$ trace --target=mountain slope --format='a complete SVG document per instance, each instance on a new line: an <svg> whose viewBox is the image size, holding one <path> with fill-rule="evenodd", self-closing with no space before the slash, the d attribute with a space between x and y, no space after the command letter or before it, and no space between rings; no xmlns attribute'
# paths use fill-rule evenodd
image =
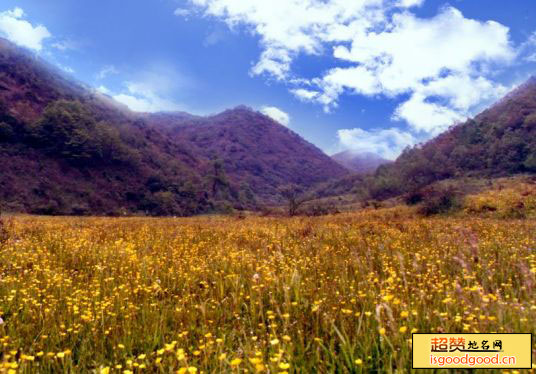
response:
<svg viewBox="0 0 536 374"><path fill-rule="evenodd" d="M191 145L195 153L204 159L221 161L229 178L238 185L247 185L261 200L274 202L278 201L278 188L286 184L294 184L305 187L310 187L321 182L346 175L348 171L336 163L314 146L304 140L295 133L266 116L245 107L239 107L210 117L193 119L188 117L189 124L174 123L170 130L170 136L174 139Z"/></svg>
<svg viewBox="0 0 536 374"><path fill-rule="evenodd" d="M368 184L370 195L375 198L385 198L417 189L439 180L467 176L497 177L523 173L536 173L536 78L531 78L500 101L474 118L453 127L449 130L424 144L405 151L393 164L381 166Z"/></svg>
<svg viewBox="0 0 536 374"><path fill-rule="evenodd" d="M326 179L342 176L348 172L319 150L288 129L261 114L248 109L239 108L209 117L194 116L187 113L162 113L154 114L134 113L112 99L66 77L60 71L0 37L0 208L21 212L56 214L102 214L135 213L189 215L234 207L253 209L261 205L280 201L279 187L288 183L295 183L306 189Z"/></svg>
<svg viewBox="0 0 536 374"><path fill-rule="evenodd" d="M360 152L344 151L338 153L331 156L333 160L349 170L350 170L359 174L367 174L374 173L380 165L391 163L391 161L384 159L378 155L373 153L367 152Z"/></svg>

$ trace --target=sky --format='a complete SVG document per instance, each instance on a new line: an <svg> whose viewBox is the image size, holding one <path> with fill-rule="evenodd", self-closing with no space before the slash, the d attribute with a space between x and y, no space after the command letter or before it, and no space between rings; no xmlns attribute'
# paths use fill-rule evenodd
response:
<svg viewBox="0 0 536 374"><path fill-rule="evenodd" d="M65 0L3 0L0 4L0 35L32 51L78 80L116 99L135 111L183 111L208 116L239 105L247 105L274 118L329 154L345 150L376 153L392 160L406 147L426 141L451 126L475 115L536 73L536 0L453 0L449 2L437 0L187 0L100 0L85 1Z"/></svg>

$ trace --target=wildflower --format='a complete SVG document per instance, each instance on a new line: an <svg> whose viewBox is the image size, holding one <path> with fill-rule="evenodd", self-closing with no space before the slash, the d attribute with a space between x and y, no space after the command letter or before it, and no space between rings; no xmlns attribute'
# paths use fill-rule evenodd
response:
<svg viewBox="0 0 536 374"><path fill-rule="evenodd" d="M239 358L236 358L234 359L230 362L231 367L232 366L236 366L241 365L239 364L243 361Z"/></svg>
<svg viewBox="0 0 536 374"><path fill-rule="evenodd" d="M386 334L386 329L382 327L382 328L379 329L379 334L383 336L384 335Z"/></svg>
<svg viewBox="0 0 536 374"><path fill-rule="evenodd" d="M359 366L363 364L363 363L362 359L357 359L354 361L356 365L360 365Z"/></svg>

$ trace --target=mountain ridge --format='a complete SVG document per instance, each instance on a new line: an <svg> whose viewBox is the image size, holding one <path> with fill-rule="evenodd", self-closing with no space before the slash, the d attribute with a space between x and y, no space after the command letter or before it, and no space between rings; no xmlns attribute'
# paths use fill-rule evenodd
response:
<svg viewBox="0 0 536 374"><path fill-rule="evenodd" d="M5 208L13 211L54 214L109 214L128 213L188 215L228 209L255 209L262 205L279 203L283 200L278 189L289 182L306 189L326 179L341 177L349 172L311 144L289 129L258 112L240 107L205 117L182 113L136 113L103 94L67 77L56 68L0 37L0 163L5 165L0 176L0 198ZM267 151L260 152L260 143Z"/></svg>

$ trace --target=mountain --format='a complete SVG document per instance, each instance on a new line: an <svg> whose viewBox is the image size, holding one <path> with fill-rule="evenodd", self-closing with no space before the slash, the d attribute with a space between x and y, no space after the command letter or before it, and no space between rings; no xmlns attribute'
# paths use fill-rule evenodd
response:
<svg viewBox="0 0 536 374"><path fill-rule="evenodd" d="M190 124L173 123L169 128L170 137L177 141L191 145L194 153L207 160L218 160L224 164L226 173L235 184L248 186L263 201L277 201L278 189L283 185L288 184L309 187L319 183L346 175L348 171L336 163L318 149L287 128L279 124L269 117L242 106L213 116L202 118L189 118L184 121Z"/></svg>
<svg viewBox="0 0 536 374"><path fill-rule="evenodd" d="M107 96L69 78L31 53L0 38L0 207L11 211L48 214L129 214L133 213L187 215L238 208L254 209L262 205L280 202L279 187L292 182L306 189L321 181L346 175L347 171L315 147L288 129L260 113L241 107L212 116L202 117L184 113L135 113Z"/></svg>
<svg viewBox="0 0 536 374"><path fill-rule="evenodd" d="M392 161L384 159L378 155L373 153L367 152L355 152L347 150L333 155L330 157L344 167L350 170L359 174L370 174L375 172L379 166L390 163Z"/></svg>
<svg viewBox="0 0 536 374"><path fill-rule="evenodd" d="M492 177L507 176L522 173L536 173L536 78L532 77L488 109L463 123L454 126L430 141L403 152L394 163L381 166L365 184L369 197L380 199L394 196L419 189L436 181L467 176L478 177Z"/></svg>

